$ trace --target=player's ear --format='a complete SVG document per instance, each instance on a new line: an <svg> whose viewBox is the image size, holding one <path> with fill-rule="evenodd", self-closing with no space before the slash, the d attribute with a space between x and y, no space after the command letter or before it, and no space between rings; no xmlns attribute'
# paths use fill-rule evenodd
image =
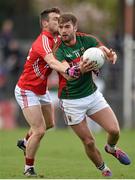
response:
<svg viewBox="0 0 135 180"><path fill-rule="evenodd" d="M48 25L48 21L46 20L42 20L41 22L41 26L44 28L46 28Z"/></svg>
<svg viewBox="0 0 135 180"><path fill-rule="evenodd" d="M74 28L75 31L79 30L78 29L77 25L75 25Z"/></svg>

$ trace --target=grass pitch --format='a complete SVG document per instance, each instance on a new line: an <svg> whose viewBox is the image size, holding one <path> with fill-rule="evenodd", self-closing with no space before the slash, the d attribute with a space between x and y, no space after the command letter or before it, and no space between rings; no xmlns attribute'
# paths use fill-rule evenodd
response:
<svg viewBox="0 0 135 180"><path fill-rule="evenodd" d="M80 141L76 136L71 129L61 130L54 129L47 132L41 143L40 147L38 151L36 162L36 172L41 176L37 178L58 179L102 179L101 172L96 169L92 162L88 160L87 156L85 154L82 143ZM27 178L23 175L23 171L24 161L23 152L16 147L16 143L17 139L22 138L27 131L26 129L17 129L10 131L0 131L0 179L6 179L10 178L15 179ZM96 143L101 152L104 159L107 164L111 169L113 174L112 179L135 179L135 139L134 141L135 135L135 131L121 131L121 137L119 141L119 145L122 149L128 153L133 163L129 166L122 165L113 157L105 152L103 147L106 142L106 134L103 132L94 134L96 139Z"/></svg>

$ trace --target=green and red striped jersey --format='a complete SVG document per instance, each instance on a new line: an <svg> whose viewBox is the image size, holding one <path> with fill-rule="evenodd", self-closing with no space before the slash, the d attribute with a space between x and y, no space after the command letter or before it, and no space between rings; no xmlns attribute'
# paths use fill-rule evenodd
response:
<svg viewBox="0 0 135 180"><path fill-rule="evenodd" d="M97 88L94 82L93 83L92 72L88 72L81 75L78 79L70 80L66 80L63 76L59 74L59 87L58 94L59 98L64 99L75 99L82 98L88 96L94 92ZM61 62L66 60L70 65L73 65L74 63L78 63L80 62L80 58L83 54L85 50L91 47L97 47L102 45L102 44L96 37L83 33L77 32L76 35L76 42L74 45L70 46L65 45L65 43L61 41L58 46L55 52L55 55L57 59Z"/></svg>

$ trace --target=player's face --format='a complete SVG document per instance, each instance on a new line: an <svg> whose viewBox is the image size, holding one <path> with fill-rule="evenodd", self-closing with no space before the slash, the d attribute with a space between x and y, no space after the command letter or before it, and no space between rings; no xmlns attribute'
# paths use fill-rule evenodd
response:
<svg viewBox="0 0 135 180"><path fill-rule="evenodd" d="M58 20L60 16L59 14L55 13L50 13L49 15L48 26L48 30L53 33L57 33L58 31Z"/></svg>
<svg viewBox="0 0 135 180"><path fill-rule="evenodd" d="M69 22L61 24L59 24L59 28L58 29L61 36L62 41L66 42L64 43L69 43L75 39L76 30L77 30L76 26L73 26L72 22L70 20Z"/></svg>

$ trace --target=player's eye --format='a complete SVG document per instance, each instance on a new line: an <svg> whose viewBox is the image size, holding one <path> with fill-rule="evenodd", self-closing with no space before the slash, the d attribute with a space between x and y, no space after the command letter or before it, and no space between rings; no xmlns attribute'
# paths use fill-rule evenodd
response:
<svg viewBox="0 0 135 180"><path fill-rule="evenodd" d="M62 27L64 26L59 26L60 29L64 28Z"/></svg>
<svg viewBox="0 0 135 180"><path fill-rule="evenodd" d="M70 28L70 25L66 25L65 28Z"/></svg>

